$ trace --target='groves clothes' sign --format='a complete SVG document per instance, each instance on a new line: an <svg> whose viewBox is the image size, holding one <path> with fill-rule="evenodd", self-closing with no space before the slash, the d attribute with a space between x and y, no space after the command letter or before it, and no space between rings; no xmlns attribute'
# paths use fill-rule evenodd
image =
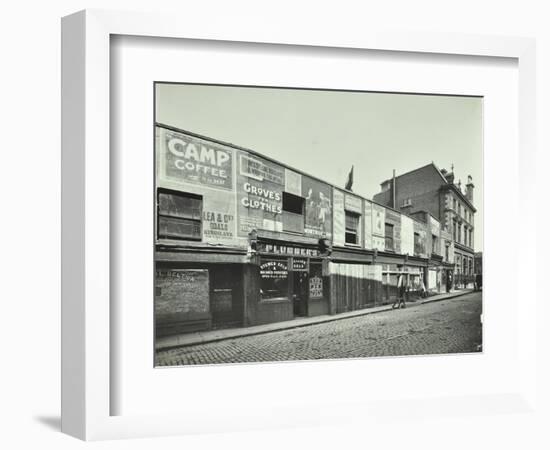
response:
<svg viewBox="0 0 550 450"><path fill-rule="evenodd" d="M189 136L185 134L169 130L161 129L160 137L161 153L161 175L173 181L179 181L216 188L232 190L233 185L233 153L232 149L198 138Z"/></svg>

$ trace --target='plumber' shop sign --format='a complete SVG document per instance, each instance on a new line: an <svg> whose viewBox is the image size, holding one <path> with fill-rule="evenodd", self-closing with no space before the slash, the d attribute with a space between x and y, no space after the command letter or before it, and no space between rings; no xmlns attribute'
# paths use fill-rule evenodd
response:
<svg viewBox="0 0 550 450"><path fill-rule="evenodd" d="M174 131L161 129L161 175L172 180L230 190L233 186L232 178L233 156L233 149Z"/></svg>

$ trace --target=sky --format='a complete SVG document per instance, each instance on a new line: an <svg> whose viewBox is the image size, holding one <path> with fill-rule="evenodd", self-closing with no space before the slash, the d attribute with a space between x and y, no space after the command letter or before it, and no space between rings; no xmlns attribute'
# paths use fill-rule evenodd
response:
<svg viewBox="0 0 550 450"><path fill-rule="evenodd" d="M394 169L398 175L433 162L441 169L454 167L455 181L462 180L462 187L466 184L468 175L472 175L474 186L474 205L477 210L475 221L475 251L481 251L483 246L482 114L483 100L477 97L469 97L267 88L173 84L156 84L156 121L165 124L251 149L338 186L344 187L350 168L354 166L353 191L369 199L380 190L380 183L391 177Z"/></svg>

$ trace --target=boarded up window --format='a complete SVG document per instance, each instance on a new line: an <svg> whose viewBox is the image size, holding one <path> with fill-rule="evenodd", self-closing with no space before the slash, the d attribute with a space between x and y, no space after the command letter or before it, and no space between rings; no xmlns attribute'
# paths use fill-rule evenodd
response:
<svg viewBox="0 0 550 450"><path fill-rule="evenodd" d="M158 234L159 238L166 238L188 240L201 240L202 236L201 216L202 212L202 197L196 195L172 191L158 191Z"/></svg>

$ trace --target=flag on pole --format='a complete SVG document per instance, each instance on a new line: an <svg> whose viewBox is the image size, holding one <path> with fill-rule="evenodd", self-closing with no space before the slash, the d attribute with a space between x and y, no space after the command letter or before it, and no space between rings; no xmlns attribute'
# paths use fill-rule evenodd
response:
<svg viewBox="0 0 550 450"><path fill-rule="evenodd" d="M345 189L351 191L352 191L353 179L353 173L354 167L352 164L352 167L348 175L347 181L345 185Z"/></svg>

